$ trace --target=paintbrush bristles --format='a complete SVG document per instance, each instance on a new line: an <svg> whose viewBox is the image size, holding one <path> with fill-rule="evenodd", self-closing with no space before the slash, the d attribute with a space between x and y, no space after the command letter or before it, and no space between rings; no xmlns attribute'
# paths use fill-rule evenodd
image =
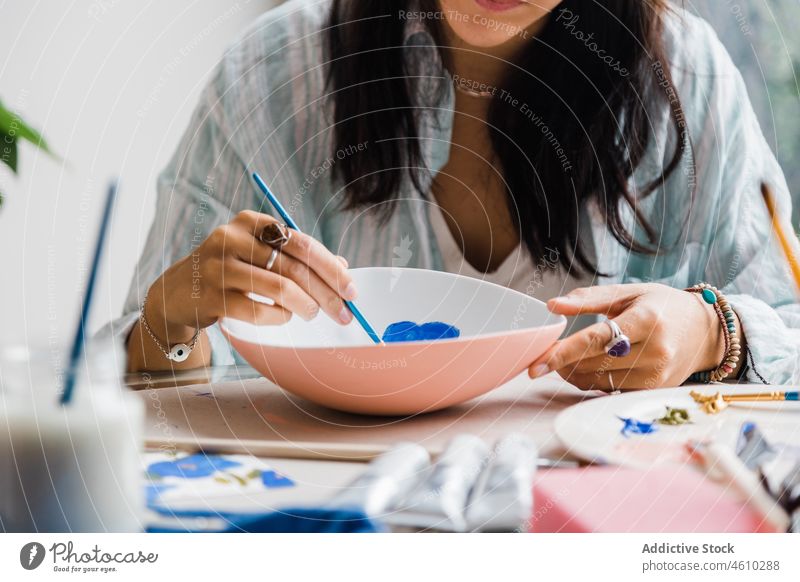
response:
<svg viewBox="0 0 800 582"><path fill-rule="evenodd" d="M712 395L705 395L695 391L691 391L690 395L696 403L698 403L704 412L708 414L716 414L727 408L728 404L720 392L718 392Z"/></svg>

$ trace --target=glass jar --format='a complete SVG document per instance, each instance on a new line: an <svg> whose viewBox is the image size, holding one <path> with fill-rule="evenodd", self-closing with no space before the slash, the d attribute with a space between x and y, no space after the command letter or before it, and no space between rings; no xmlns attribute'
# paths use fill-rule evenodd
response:
<svg viewBox="0 0 800 582"><path fill-rule="evenodd" d="M141 532L144 501L141 471L141 457L144 405L140 398L125 388L121 381L124 364L123 352L115 343L89 344L79 367L72 402L62 406L59 401L67 361L58 350L33 350L23 347L0 348L0 530L20 532Z"/></svg>

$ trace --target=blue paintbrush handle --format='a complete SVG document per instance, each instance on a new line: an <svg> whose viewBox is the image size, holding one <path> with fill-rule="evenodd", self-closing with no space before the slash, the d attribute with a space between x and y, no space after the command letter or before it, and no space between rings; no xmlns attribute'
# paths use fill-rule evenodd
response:
<svg viewBox="0 0 800 582"><path fill-rule="evenodd" d="M280 216L287 226L299 232L302 232L298 226L291 217L258 174L254 172L253 174L253 178L269 202Z"/></svg>
<svg viewBox="0 0 800 582"><path fill-rule="evenodd" d="M790 392L785 392L785 399L789 401L800 401L800 392L796 391L792 391Z"/></svg>
<svg viewBox="0 0 800 582"><path fill-rule="evenodd" d="M355 318L370 337L376 344L380 344L383 342L376 332L353 302L345 300L344 302Z"/></svg>
<svg viewBox="0 0 800 582"><path fill-rule="evenodd" d="M302 232L295 222L259 175L255 171L252 175L254 180L266 198L288 227L299 232ZM351 312L357 321L373 341L377 344L383 343L374 329L353 302L345 300L345 304Z"/></svg>
<svg viewBox="0 0 800 582"><path fill-rule="evenodd" d="M86 326L91 309L93 296L100 260L104 246L113 206L117 192L117 181L112 181L108 187L105 204L94 252L93 262L90 270L78 325L71 349L68 367L65 377L64 387L60 400L61 405L69 403L73 394L77 377L77 370L79 362L84 350Z"/></svg>

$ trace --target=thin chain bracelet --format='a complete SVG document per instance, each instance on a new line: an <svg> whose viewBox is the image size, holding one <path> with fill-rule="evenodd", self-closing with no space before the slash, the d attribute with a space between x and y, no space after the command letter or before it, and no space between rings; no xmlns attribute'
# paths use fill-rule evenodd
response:
<svg viewBox="0 0 800 582"><path fill-rule="evenodd" d="M140 321L142 325L155 344L168 360L180 363L187 359L198 342L202 329L197 328L194 335L188 344L183 343L179 343L172 346L166 346L156 337L149 324L145 315L145 309L147 302L147 295L145 295L140 311Z"/></svg>
<svg viewBox="0 0 800 582"><path fill-rule="evenodd" d="M689 379L705 383L722 382L734 371L741 355L740 339L737 332L735 322L735 315L726 298L717 288L706 283L700 283L684 290L688 292L699 294L705 302L713 306L722 326L725 345L725 351L721 364L715 369L692 374Z"/></svg>
<svg viewBox="0 0 800 582"><path fill-rule="evenodd" d="M746 375L747 369L751 370L761 382L762 384L767 385L771 384L759 373L756 367L752 352L749 346L745 347L746 356L745 363L743 369Z"/></svg>

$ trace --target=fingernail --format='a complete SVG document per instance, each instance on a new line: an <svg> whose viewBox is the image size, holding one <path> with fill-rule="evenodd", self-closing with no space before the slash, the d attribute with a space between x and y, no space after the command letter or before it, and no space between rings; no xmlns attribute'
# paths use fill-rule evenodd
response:
<svg viewBox="0 0 800 582"><path fill-rule="evenodd" d="M358 294L357 291L356 286L354 282L350 282L345 289L343 293L343 297L347 300L352 301L356 299Z"/></svg>
<svg viewBox="0 0 800 582"><path fill-rule="evenodd" d="M565 303L563 302L570 303L574 301L575 300L571 297L567 296L557 296L559 297L552 298L551 301L560 302Z"/></svg>
<svg viewBox="0 0 800 582"><path fill-rule="evenodd" d="M339 313L339 317L340 321L344 324L349 324L352 319L352 315L350 311L346 307L342 307Z"/></svg>
<svg viewBox="0 0 800 582"><path fill-rule="evenodd" d="M319 306L315 306L311 307L307 310L305 320L307 321L311 321L317 317L320 311L320 310Z"/></svg>
<svg viewBox="0 0 800 582"><path fill-rule="evenodd" d="M540 377L549 373L550 371L548 364L539 364L531 369L530 376L533 379Z"/></svg>

